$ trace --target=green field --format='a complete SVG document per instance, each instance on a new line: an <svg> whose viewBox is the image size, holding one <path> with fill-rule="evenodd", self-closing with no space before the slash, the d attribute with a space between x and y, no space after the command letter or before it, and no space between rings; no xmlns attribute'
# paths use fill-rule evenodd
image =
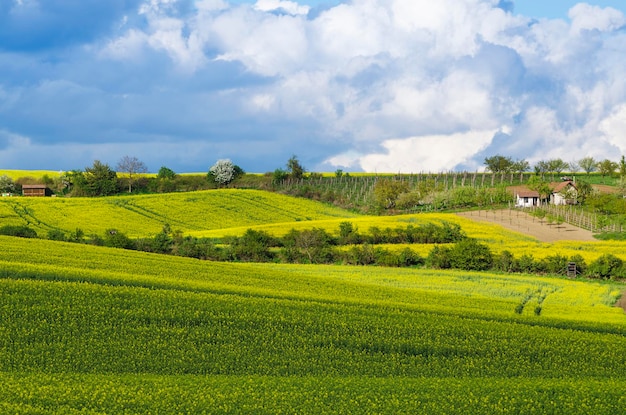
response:
<svg viewBox="0 0 626 415"><path fill-rule="evenodd" d="M327 413L486 414L621 414L626 404L626 314L615 306L625 284L525 275L432 270L428 269L212 262L78 244L0 236L0 413L31 414ZM388 227L444 220L461 224L466 233L494 246L542 250L536 241L494 225L480 224L452 215L415 215L399 217L360 216L310 201L256 191L224 190L208 192L92 199L7 199L0 202L0 224L28 224L39 231L82 228L89 233L115 227L137 237L155 235L166 222L186 232L219 236L257 225L279 234L293 227L326 227L331 230L347 219L364 231L370 226ZM620 243L591 245L561 245L563 250L624 252Z"/></svg>
<svg viewBox="0 0 626 415"><path fill-rule="evenodd" d="M483 273L332 266L296 266L265 264L226 264L48 241L1 237L0 338L0 407L11 413L187 413L289 412L316 413L416 413L547 413L590 413L613 413L624 404L626 357L626 318L622 310L611 306L623 287L616 285L524 276L500 276ZM519 304L525 305L521 314L515 311Z"/></svg>
<svg viewBox="0 0 626 415"><path fill-rule="evenodd" d="M100 234L108 229L116 229L134 237L148 237L160 232L164 224L169 224L172 228L185 233L242 226L251 227L256 225L287 222L292 223L315 220L356 217L357 215L313 201L255 190L225 190L213 191L99 198L0 198L0 224L28 225L44 238L49 230L56 229L71 232L80 227L86 234Z"/></svg>

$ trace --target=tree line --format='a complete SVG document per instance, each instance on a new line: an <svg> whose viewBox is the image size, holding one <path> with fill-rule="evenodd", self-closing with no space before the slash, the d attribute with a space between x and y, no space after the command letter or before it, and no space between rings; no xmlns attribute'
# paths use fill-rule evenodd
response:
<svg viewBox="0 0 626 415"><path fill-rule="evenodd" d="M578 276L597 279L626 279L626 262L612 254L604 254L588 265L579 254L568 257L557 254L538 259L527 253L517 257L506 249L495 255L489 247L475 239L467 237L459 225L444 222L440 225L430 223L425 225L390 228L370 227L367 233L362 233L349 221L341 222L336 236L320 228L301 230L293 229L281 237L275 237L264 231L249 229L241 236L229 236L218 240L186 236L167 225L154 237L134 239L115 229L109 229L102 235L86 235L79 229L69 234L57 229L48 232L48 239L180 256L206 260L230 262L261 262L304 264L333 264L398 267L424 267L436 269L454 269L472 271L497 271L511 273L566 275L570 263L575 263ZM38 237L35 231L26 226L7 225L0 227L0 234L28 238ZM379 244L435 244L424 258L408 246L398 250L385 249Z"/></svg>
<svg viewBox="0 0 626 415"><path fill-rule="evenodd" d="M618 163L609 159L597 160L589 155L578 160L567 162L559 158L538 161L533 167L535 175L560 175L565 172L571 173L584 172L587 174L598 171L602 176L613 176L618 170L620 177L626 177L626 160L623 155ZM496 173L523 173L531 171L531 167L528 161L521 159L514 160L510 157L501 155L497 155L484 158L484 163L486 170Z"/></svg>

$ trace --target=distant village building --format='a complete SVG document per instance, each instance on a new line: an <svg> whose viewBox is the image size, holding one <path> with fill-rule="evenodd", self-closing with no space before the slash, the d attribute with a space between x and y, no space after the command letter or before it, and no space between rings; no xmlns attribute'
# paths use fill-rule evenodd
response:
<svg viewBox="0 0 626 415"><path fill-rule="evenodd" d="M563 182L555 183L551 183L552 192L550 198L550 203L556 205L567 205L576 204L578 195L576 186L573 181L569 180Z"/></svg>
<svg viewBox="0 0 626 415"><path fill-rule="evenodd" d="M539 192L528 189L521 189L516 192L516 207L532 207L540 205L540 197Z"/></svg>
<svg viewBox="0 0 626 415"><path fill-rule="evenodd" d="M567 180L562 182L550 183L551 192L547 199L548 200L542 200L540 194L536 191L524 187L520 187L515 190L516 207L533 207L548 203L555 205L568 205L577 203L577 189L574 182L570 180Z"/></svg>
<svg viewBox="0 0 626 415"><path fill-rule="evenodd" d="M41 197L50 196L52 193L50 189L45 185L36 184L34 185L22 185L22 195L29 197Z"/></svg>

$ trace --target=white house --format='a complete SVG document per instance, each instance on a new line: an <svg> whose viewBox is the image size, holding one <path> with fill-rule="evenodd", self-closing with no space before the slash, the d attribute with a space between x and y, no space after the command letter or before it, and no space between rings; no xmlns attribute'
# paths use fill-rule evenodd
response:
<svg viewBox="0 0 626 415"><path fill-rule="evenodd" d="M577 204L577 189L573 181L565 181L551 184L552 191L550 197L550 203L556 205Z"/></svg>
<svg viewBox="0 0 626 415"><path fill-rule="evenodd" d="M519 189L516 193L516 207L529 207L538 206L540 203L540 194L536 191L531 190L527 189Z"/></svg>

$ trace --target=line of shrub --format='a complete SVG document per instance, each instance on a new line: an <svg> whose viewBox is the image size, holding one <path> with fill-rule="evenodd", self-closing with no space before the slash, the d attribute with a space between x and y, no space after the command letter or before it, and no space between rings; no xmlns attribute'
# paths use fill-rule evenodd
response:
<svg viewBox="0 0 626 415"><path fill-rule="evenodd" d="M56 229L49 231L47 239L174 255L214 261L368 265L396 267L423 266L438 269L456 269L472 271L494 270L509 273L518 273L566 275L569 263L575 263L578 276L597 279L626 279L626 262L612 254L604 254L588 266L582 256L576 255L569 258L558 254L539 259L527 254L516 257L507 249L495 256L488 246L466 236L459 225L444 222L440 225L430 223L425 225L380 229L372 226L367 234L360 233L352 223L346 221L341 223L336 236L323 229L292 230L282 237L275 237L264 231L249 229L241 236L231 236L218 240L185 236L165 225L160 233L151 238L132 239L116 229L109 229L102 235L92 235L87 238L80 229L68 234ZM425 258L408 247L398 251L383 248L377 244L408 244L413 243L436 244ZM37 237L36 232L27 226L6 226L0 227L0 235L27 237Z"/></svg>

